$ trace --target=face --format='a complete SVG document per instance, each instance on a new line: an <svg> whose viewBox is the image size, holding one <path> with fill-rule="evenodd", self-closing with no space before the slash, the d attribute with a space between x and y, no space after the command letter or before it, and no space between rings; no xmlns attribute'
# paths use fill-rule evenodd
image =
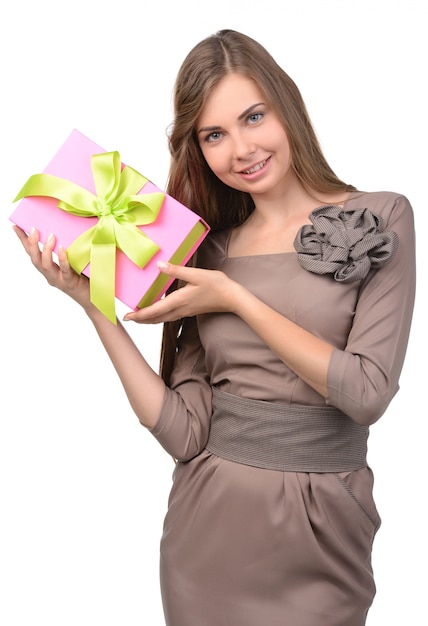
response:
<svg viewBox="0 0 428 626"><path fill-rule="evenodd" d="M291 167L291 155L289 143L286 133L276 114L254 81L242 75L233 73L224 77L214 89L207 100L198 119L196 127L200 147L209 166L217 177L228 186L254 195L280 192L294 173Z"/></svg>

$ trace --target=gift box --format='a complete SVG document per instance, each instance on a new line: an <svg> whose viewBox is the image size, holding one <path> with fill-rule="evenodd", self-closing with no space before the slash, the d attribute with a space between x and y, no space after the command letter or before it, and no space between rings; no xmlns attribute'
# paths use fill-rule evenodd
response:
<svg viewBox="0 0 428 626"><path fill-rule="evenodd" d="M50 233L56 234L56 251L59 244L66 249L69 262L75 271L84 274L90 278L91 301L115 324L115 297L134 310L150 305L161 298L173 280L159 271L156 263L161 260L183 265L187 262L209 232L209 225L192 211L164 192L134 169L122 163L118 152L107 152L77 130L74 129L43 172L30 177L15 199L20 200L9 219L28 233L33 226L40 232L40 241L45 242Z"/></svg>

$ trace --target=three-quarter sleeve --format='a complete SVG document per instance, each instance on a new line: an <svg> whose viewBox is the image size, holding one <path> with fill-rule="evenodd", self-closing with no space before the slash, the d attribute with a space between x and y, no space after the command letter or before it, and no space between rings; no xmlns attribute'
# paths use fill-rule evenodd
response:
<svg viewBox="0 0 428 626"><path fill-rule="evenodd" d="M327 403L336 407L360 424L369 426L382 416L399 387L399 380L408 343L414 304L416 276L415 261L415 237L413 211L408 199L398 194L383 194L378 197L372 210L382 214L385 230L397 232L398 238L398 248L392 260L380 270L372 270L362 282L351 330L344 350L334 349L328 371L328 394Z"/></svg>
<svg viewBox="0 0 428 626"><path fill-rule="evenodd" d="M196 318L187 318L184 322L180 336L177 356L169 387L166 388L163 405L157 423L150 431L168 453L180 461L187 461L194 457L204 448L208 438L212 408L212 391L205 365L205 354L199 339Z"/></svg>

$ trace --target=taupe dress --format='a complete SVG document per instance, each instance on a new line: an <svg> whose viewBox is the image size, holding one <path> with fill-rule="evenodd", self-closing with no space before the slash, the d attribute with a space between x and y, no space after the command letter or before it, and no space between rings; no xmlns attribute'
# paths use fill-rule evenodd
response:
<svg viewBox="0 0 428 626"><path fill-rule="evenodd" d="M171 455L178 459L161 541L161 587L167 626L363 626L375 593L371 561L372 541L381 522L372 495L373 474L367 465L351 471L325 472L295 472L266 469L221 458L206 449L212 411L212 386L234 396L290 405L335 406L365 429L382 415L398 389L398 382L407 346L414 299L415 279L414 227L412 210L406 197L388 192L367 193L352 192L344 208L348 216L363 207L381 218L383 230L398 234L398 247L391 260L379 269L372 267L363 279L343 281L302 268L297 252L233 258L227 256L228 231L209 235L200 252L200 266L221 270L246 287L273 308L334 346L328 377L327 401L296 376L241 319L232 314L209 314L185 322L171 388L167 390L161 415L151 432Z"/></svg>

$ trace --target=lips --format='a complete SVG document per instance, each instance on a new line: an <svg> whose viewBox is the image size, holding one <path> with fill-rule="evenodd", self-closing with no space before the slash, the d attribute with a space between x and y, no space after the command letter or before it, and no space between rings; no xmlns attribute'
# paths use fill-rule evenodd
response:
<svg viewBox="0 0 428 626"><path fill-rule="evenodd" d="M252 167L246 170L242 170L242 173L245 174L252 174L258 171L263 168L267 161L267 159L264 160L258 163Z"/></svg>

